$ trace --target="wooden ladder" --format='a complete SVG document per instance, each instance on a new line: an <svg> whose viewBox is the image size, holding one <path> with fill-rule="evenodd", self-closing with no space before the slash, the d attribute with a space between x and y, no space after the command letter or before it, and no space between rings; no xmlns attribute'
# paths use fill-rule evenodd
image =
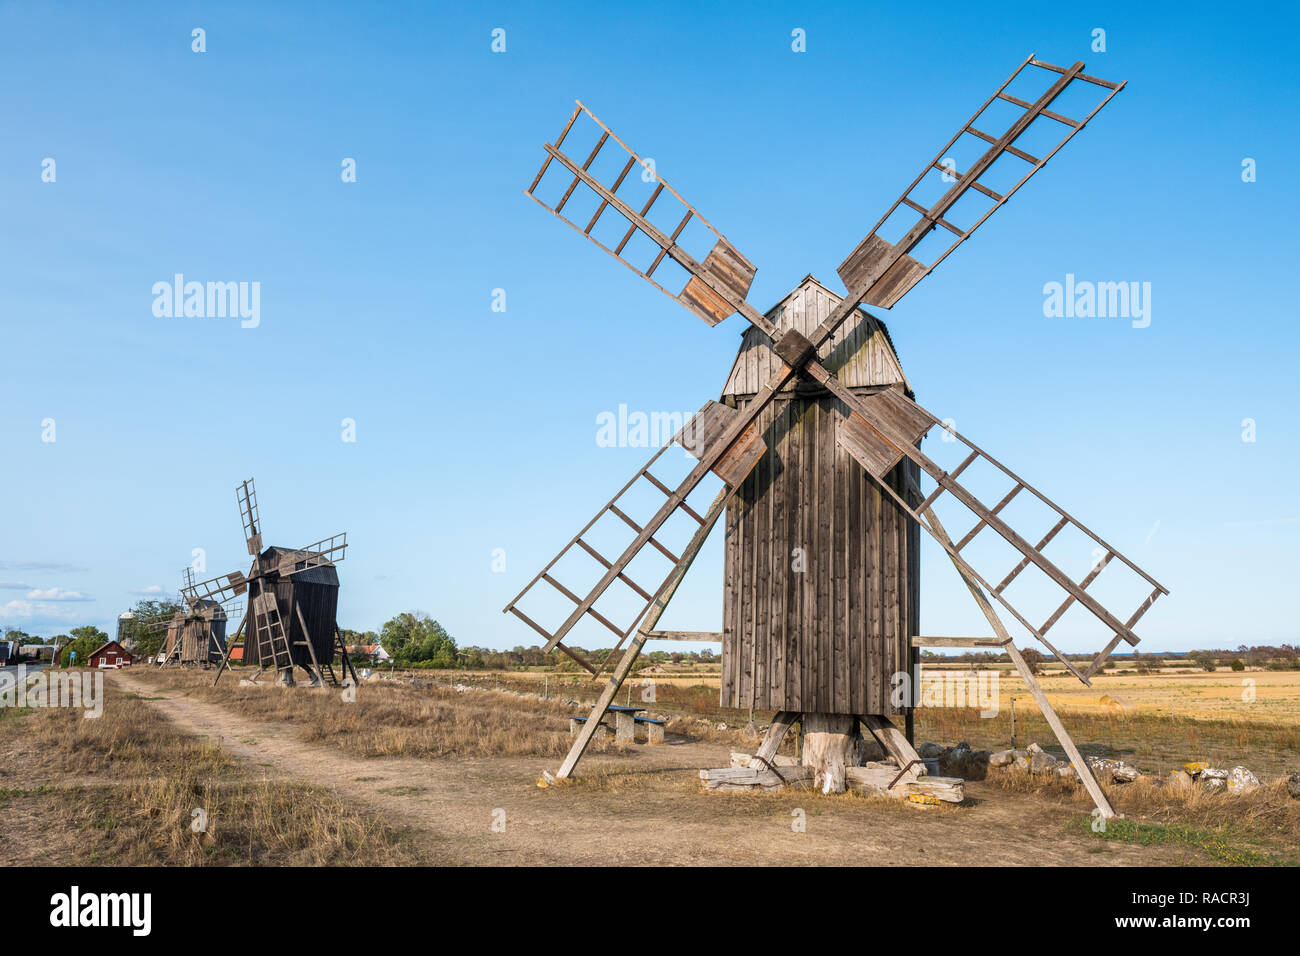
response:
<svg viewBox="0 0 1300 956"><path fill-rule="evenodd" d="M263 591L253 599L253 615L260 667L271 666L278 670L291 669L293 665L292 656L280 617L277 600L273 594Z"/></svg>

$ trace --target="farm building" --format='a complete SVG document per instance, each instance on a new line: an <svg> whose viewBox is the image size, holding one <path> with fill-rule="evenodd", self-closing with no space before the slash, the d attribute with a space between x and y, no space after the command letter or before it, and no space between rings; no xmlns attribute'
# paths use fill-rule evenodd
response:
<svg viewBox="0 0 1300 956"><path fill-rule="evenodd" d="M103 645L88 656L87 666L96 669L109 669L130 666L133 661L132 655L124 649L118 641L112 640Z"/></svg>

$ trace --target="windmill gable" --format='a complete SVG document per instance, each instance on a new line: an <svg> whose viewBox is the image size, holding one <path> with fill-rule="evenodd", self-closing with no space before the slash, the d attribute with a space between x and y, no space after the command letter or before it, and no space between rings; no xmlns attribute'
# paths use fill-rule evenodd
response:
<svg viewBox="0 0 1300 956"><path fill-rule="evenodd" d="M899 384L912 395L885 324L859 307L818 350L819 357L845 386L852 388ZM793 328L809 337L843 299L809 275L792 291L766 313L766 317L783 330ZM722 391L723 398L749 396L757 393L781 365L767 339L758 329L751 326L743 335L741 348Z"/></svg>

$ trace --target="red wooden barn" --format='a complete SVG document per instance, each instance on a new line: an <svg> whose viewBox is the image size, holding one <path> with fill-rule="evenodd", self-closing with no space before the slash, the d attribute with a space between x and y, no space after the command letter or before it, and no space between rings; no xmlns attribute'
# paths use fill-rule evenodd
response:
<svg viewBox="0 0 1300 956"><path fill-rule="evenodd" d="M89 655L86 666L99 669L117 668L131 665L133 661L132 655L125 650L118 641L114 640L103 645Z"/></svg>

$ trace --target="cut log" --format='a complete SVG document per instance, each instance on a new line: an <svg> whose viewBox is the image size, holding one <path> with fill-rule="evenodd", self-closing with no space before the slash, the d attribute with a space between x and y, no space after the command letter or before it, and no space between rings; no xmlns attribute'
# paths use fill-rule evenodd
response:
<svg viewBox="0 0 1300 956"><path fill-rule="evenodd" d="M700 770L700 777L710 789L743 789L759 787L765 789L778 789L788 784L797 784L810 780L813 774L812 769L803 767L780 767L780 775L766 768L739 767L724 768Z"/></svg>
<svg viewBox="0 0 1300 956"><path fill-rule="evenodd" d="M731 767L748 767L752 765L757 768L766 766L761 760L757 759L758 755L753 755L743 752L731 752ZM776 755L768 762L780 768L799 766L799 761L795 758L785 755Z"/></svg>
<svg viewBox="0 0 1300 956"><path fill-rule="evenodd" d="M803 735L802 764L814 771L813 786L824 793L842 793L846 790L845 769L857 762L856 716L822 713L805 713L802 722Z"/></svg>
<svg viewBox="0 0 1300 956"><path fill-rule="evenodd" d="M960 803L964 798L964 782L961 778L928 776L911 779L905 776L892 788L888 785L899 775L895 767L850 767L845 771L848 782L853 789L872 795L883 795L901 799L913 794L921 794L934 797L945 802Z"/></svg>

